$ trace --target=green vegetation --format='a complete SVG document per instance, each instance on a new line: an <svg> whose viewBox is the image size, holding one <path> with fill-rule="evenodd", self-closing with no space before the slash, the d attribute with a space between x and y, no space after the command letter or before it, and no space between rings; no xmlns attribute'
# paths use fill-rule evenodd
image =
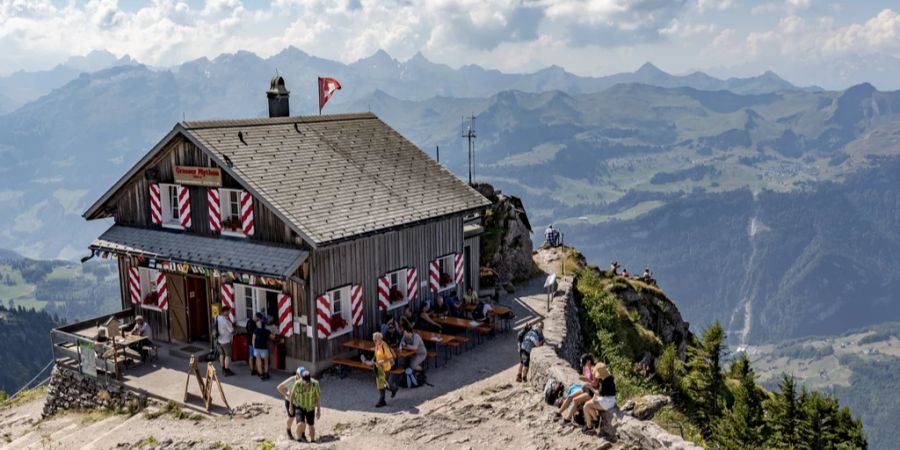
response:
<svg viewBox="0 0 900 450"><path fill-rule="evenodd" d="M177 420L189 420L194 422L198 422L204 419L204 416L198 413L190 412L184 410L181 405L173 401L170 401L160 409L152 411L144 411L144 418L148 420L154 420L164 415L168 414Z"/></svg>
<svg viewBox="0 0 900 450"><path fill-rule="evenodd" d="M0 388L10 393L14 393L30 380L51 361L51 351L48 339L50 329L60 324L55 318L45 312L40 312L19 307L12 309L0 305L0 340L3 344L0 348L0 359L3 363L3 370L0 370ZM44 371L44 375L49 377L49 369Z"/></svg>
<svg viewBox="0 0 900 450"><path fill-rule="evenodd" d="M137 442L136 447L140 449L156 447L160 442L153 436L149 436Z"/></svg>
<svg viewBox="0 0 900 450"><path fill-rule="evenodd" d="M576 300L580 302L582 327L586 349L598 356L609 365L616 378L618 396L621 404L634 397L649 394L663 394L672 396L674 404L661 411L653 420L666 429L704 446L726 449L771 448L789 448L809 450L846 448L851 449L868 448L862 422L852 417L849 408L840 406L834 396L804 390L798 393L793 378L785 376L779 393L769 393L759 385L749 359L743 355L734 359L726 371L725 331L718 323L711 325L698 338L687 336L665 342L661 336L673 336L671 324L681 320L671 303L658 288L620 277L611 277L609 273L581 266L576 277ZM824 354L824 347L808 348L800 346L788 351L806 354ZM647 359L648 354L655 362L655 373L649 374L636 363ZM667 326L669 331L660 334L660 329ZM652 321L652 315L663 320Z"/></svg>
<svg viewBox="0 0 900 450"><path fill-rule="evenodd" d="M266 440L266 441L258 445L257 448L259 450L273 450L275 449L275 445L273 441L271 440Z"/></svg>

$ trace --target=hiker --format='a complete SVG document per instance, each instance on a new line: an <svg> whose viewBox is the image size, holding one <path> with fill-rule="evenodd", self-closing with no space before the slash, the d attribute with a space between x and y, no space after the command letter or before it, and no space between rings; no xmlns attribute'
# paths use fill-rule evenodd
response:
<svg viewBox="0 0 900 450"><path fill-rule="evenodd" d="M379 392L379 400L375 407L379 408L386 405L385 396L385 391L389 389L391 392L391 399L395 396L398 388L395 384L391 383L387 375L392 368L396 359L393 350L384 342L383 335L376 331L372 336L375 346L375 354L373 359L368 359L363 355L360 356L362 362L373 367L376 381L376 387Z"/></svg>
<svg viewBox="0 0 900 450"><path fill-rule="evenodd" d="M306 369L301 366L296 370L295 374L289 377L279 384L276 388L277 391L284 399L285 408L288 416L287 425L287 435L292 441L294 438L292 430L295 414L295 409L291 402L291 392L295 382L302 376L302 372Z"/></svg>
<svg viewBox="0 0 900 450"><path fill-rule="evenodd" d="M556 413L556 417L560 417L566 422L571 423L576 413L581 409L584 404L590 400L599 387L599 380L595 375L593 371L595 364L595 360L592 354L583 354L580 361L582 369L579 379L585 384L576 384L570 387L565 398Z"/></svg>
<svg viewBox="0 0 900 450"><path fill-rule="evenodd" d="M230 368L232 353L232 341L234 330L233 326L229 318L230 308L223 305L216 319L216 340L218 357L223 369L224 376L230 376L234 374Z"/></svg>
<svg viewBox="0 0 900 450"><path fill-rule="evenodd" d="M403 338L403 333L395 320L392 317L383 327L382 333L385 341L389 346L394 347L400 345L401 341Z"/></svg>
<svg viewBox="0 0 900 450"><path fill-rule="evenodd" d="M555 231L552 224L550 224L545 231L545 244L551 247L555 247L556 246L554 241Z"/></svg>
<svg viewBox="0 0 900 450"><path fill-rule="evenodd" d="M597 363L592 370L593 375L599 382L599 389L596 390L592 399L583 405L583 410L585 421L585 430L592 430L595 426L599 426L605 413L612 413L616 408L616 390L614 378L604 363Z"/></svg>
<svg viewBox="0 0 900 450"><path fill-rule="evenodd" d="M527 375L530 362L530 354L533 348L544 345L543 326L543 322L538 322L523 334L519 343L520 362L516 379L517 382L527 382Z"/></svg>
<svg viewBox="0 0 900 450"><path fill-rule="evenodd" d="M413 313L411 306L407 305L403 310L401 314L399 324L401 329L408 326L412 327L414 325L415 321Z"/></svg>
<svg viewBox="0 0 900 450"><path fill-rule="evenodd" d="M270 377L268 373L268 341L272 339L271 332L267 327L264 314L257 311L256 316L257 321L256 328L252 337L252 343L257 366L257 372L261 380L268 380Z"/></svg>
<svg viewBox="0 0 900 450"><path fill-rule="evenodd" d="M148 339L152 337L152 331L149 325L141 315L137 315L135 318L135 322L134 326L130 332L131 335L136 336L140 336L148 338Z"/></svg>
<svg viewBox="0 0 900 450"><path fill-rule="evenodd" d="M620 275L625 278L629 278L629 271L628 273L627 269L623 268L622 274Z"/></svg>
<svg viewBox="0 0 900 450"><path fill-rule="evenodd" d="M256 321L252 317L246 320L245 330L247 337L248 359L248 363L250 367L252 376L256 376L259 375L256 369L254 348L252 342L253 337L257 328Z"/></svg>
<svg viewBox="0 0 900 450"><path fill-rule="evenodd" d="M410 368L414 371L422 371L422 364L427 358L427 350L425 344L420 335L411 328L405 328L403 331L403 338L399 347L401 351L406 348L411 349L415 349L416 353L412 355L406 365L406 367Z"/></svg>
<svg viewBox="0 0 900 450"><path fill-rule="evenodd" d="M651 272L649 268L645 268L645 270L642 276L643 281L649 285L652 281L652 276Z"/></svg>
<svg viewBox="0 0 900 450"><path fill-rule="evenodd" d="M617 261L612 261L610 268L611 276L617 276L618 274L618 269L619 265Z"/></svg>
<svg viewBox="0 0 900 450"><path fill-rule="evenodd" d="M416 323L416 328L424 329L428 331L436 332L440 333L443 331L441 325L437 323L432 319L431 314L431 308L430 304L426 302L422 304L418 319Z"/></svg>
<svg viewBox="0 0 900 450"><path fill-rule="evenodd" d="M299 378L293 385L291 391L290 402L295 411L294 417L298 428L298 435L297 440L300 442L306 442L305 431L307 424L309 428L309 442L316 442L315 427L314 428L315 420L321 417L321 395L319 383L317 380L311 378L311 373L304 368L298 368Z"/></svg>

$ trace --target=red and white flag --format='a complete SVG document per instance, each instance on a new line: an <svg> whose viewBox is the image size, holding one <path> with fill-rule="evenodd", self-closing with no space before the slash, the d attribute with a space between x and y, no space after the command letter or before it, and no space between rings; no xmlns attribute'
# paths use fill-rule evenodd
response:
<svg viewBox="0 0 900 450"><path fill-rule="evenodd" d="M318 77L319 99L319 109L320 115L324 106L331 97L335 91L341 89L341 85L336 79L325 77Z"/></svg>

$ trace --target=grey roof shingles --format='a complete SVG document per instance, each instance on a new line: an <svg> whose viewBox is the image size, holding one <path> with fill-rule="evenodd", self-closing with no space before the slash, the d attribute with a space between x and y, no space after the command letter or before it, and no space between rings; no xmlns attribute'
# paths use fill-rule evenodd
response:
<svg viewBox="0 0 900 450"><path fill-rule="evenodd" d="M373 114L365 113L329 116L295 117L195 122L184 122L180 124L195 141L222 160L232 162L231 171L318 246L358 235L487 206L489 201L456 177Z"/></svg>
<svg viewBox="0 0 900 450"><path fill-rule="evenodd" d="M308 252L294 248L267 245L240 240L235 240L207 237L171 231L128 227L115 224L89 245L93 249L175 261L182 263L191 263L221 269L282 277L290 276L308 256Z"/></svg>

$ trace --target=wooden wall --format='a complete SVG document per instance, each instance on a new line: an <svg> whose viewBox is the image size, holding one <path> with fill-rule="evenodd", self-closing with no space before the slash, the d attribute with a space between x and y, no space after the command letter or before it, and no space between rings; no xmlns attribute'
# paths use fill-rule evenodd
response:
<svg viewBox="0 0 900 450"><path fill-rule="evenodd" d="M149 183L145 175L146 170L155 169L159 174L159 182L170 183L174 182L174 165L206 167L217 167L208 156L191 143L179 136L173 139L145 169L139 172L130 180L121 189L109 202L116 206L115 219L116 224L150 228L158 228L150 219L149 194ZM247 240L291 244L295 243L295 235L284 222L258 200L254 198L254 210L255 234ZM209 224L207 196L207 188L190 186L192 224L189 232L201 235L213 236L218 235L211 231ZM242 189L239 183L222 170L222 188Z"/></svg>
<svg viewBox="0 0 900 450"><path fill-rule="evenodd" d="M470 248L470 258L465 263L470 274L471 286L476 294L480 288L480 236L473 236L475 237L466 238L464 244Z"/></svg>
<svg viewBox="0 0 900 450"><path fill-rule="evenodd" d="M340 343L352 337L370 338L371 334L385 319L384 313L377 308L377 278L387 273L405 267L417 267L419 281L419 303L432 295L427 284L429 263L438 257L463 251L463 225L462 216L455 216L411 227L363 238L313 251L310 257L311 272L309 277L313 298L329 290L349 284L363 284L364 312L363 326L344 336L325 340L319 338L316 362L346 351L340 347ZM301 306L303 314L312 320L310 301ZM301 359L311 361L311 355L303 353ZM391 314L398 314L400 310L396 309Z"/></svg>

